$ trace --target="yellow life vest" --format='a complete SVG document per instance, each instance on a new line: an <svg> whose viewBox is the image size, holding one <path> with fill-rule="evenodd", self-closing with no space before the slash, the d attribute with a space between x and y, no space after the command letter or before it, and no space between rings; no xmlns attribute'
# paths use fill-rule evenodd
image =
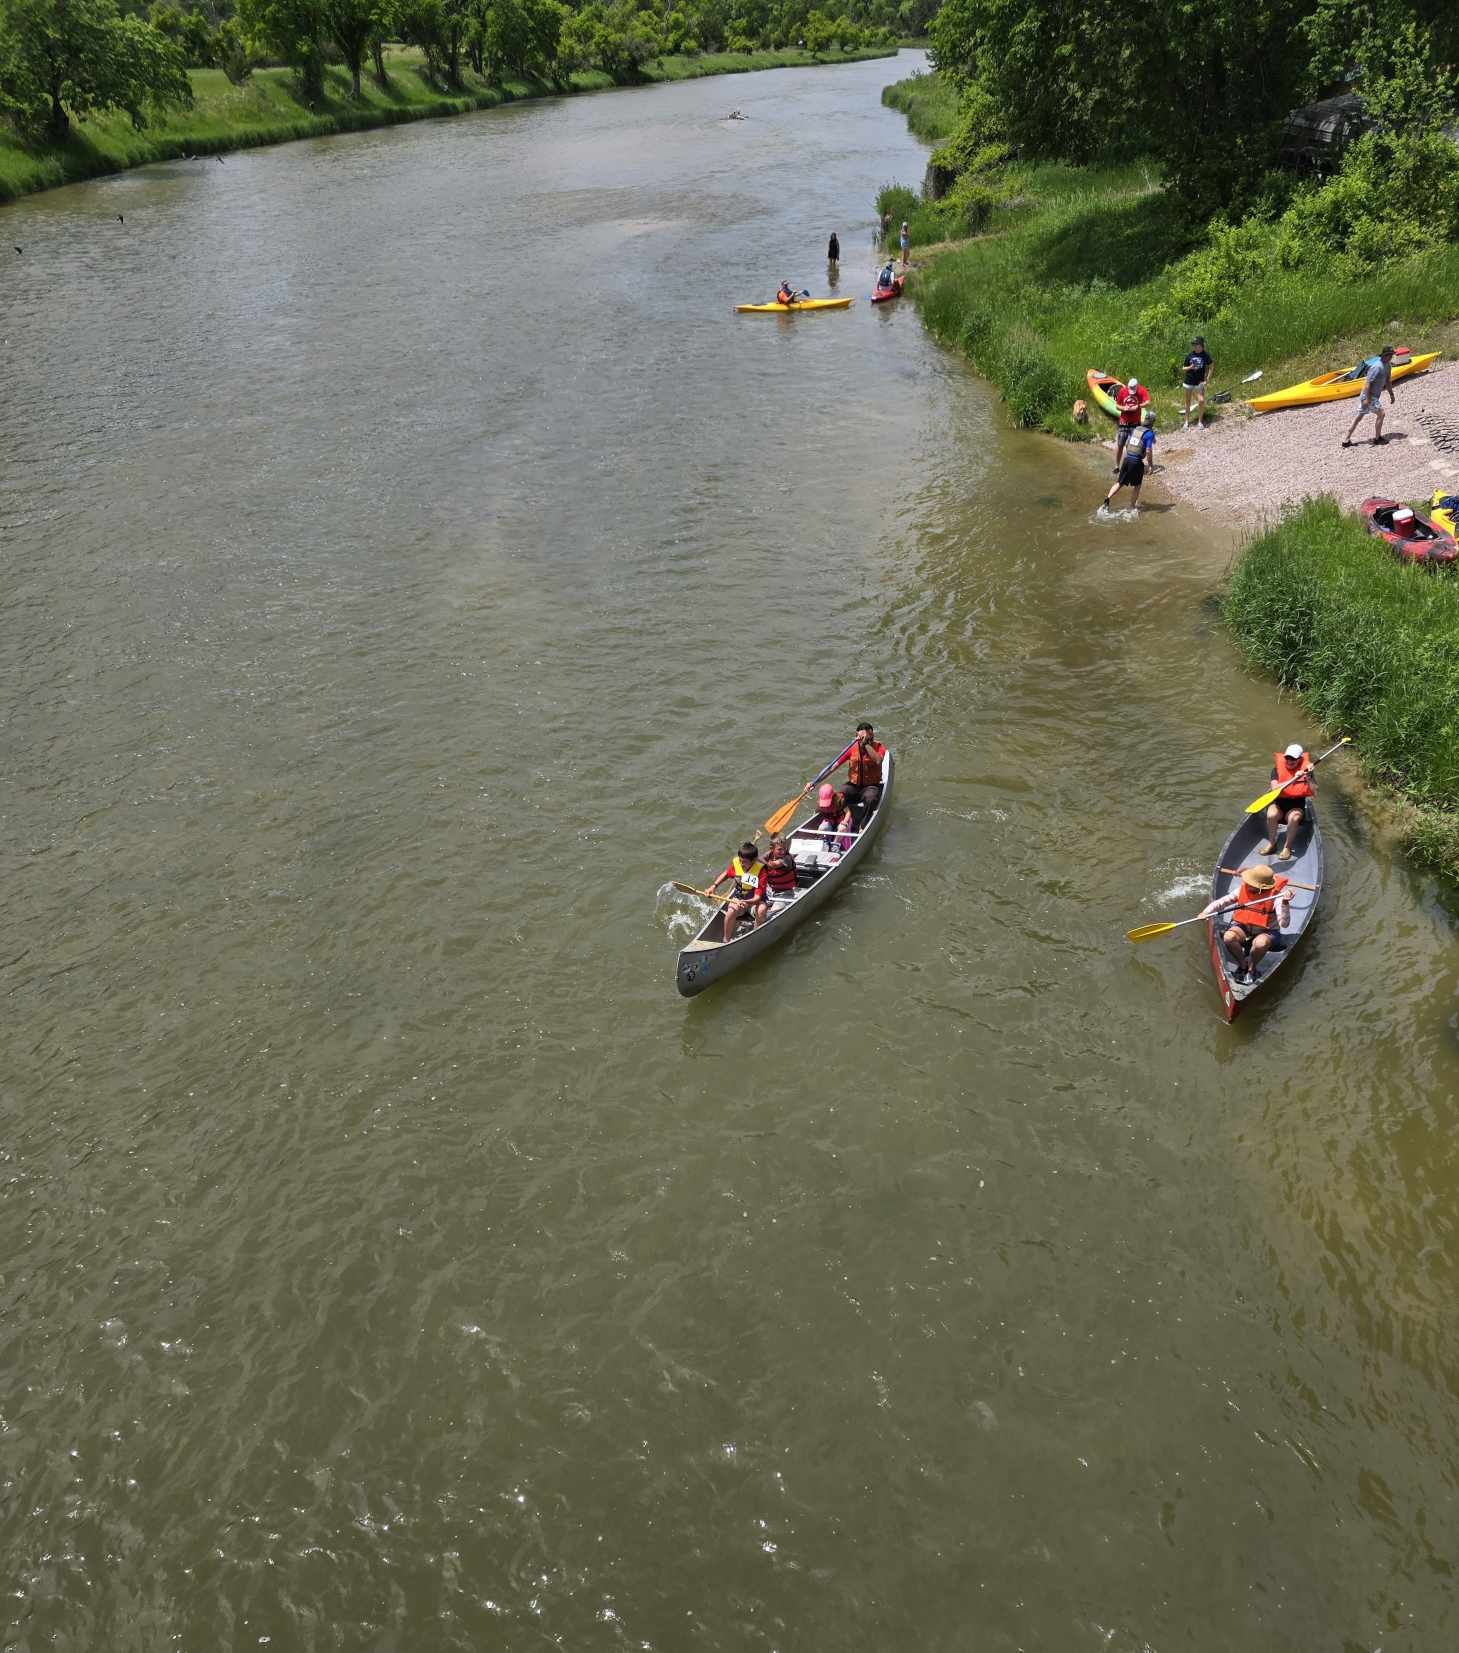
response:
<svg viewBox="0 0 1459 1653"><path fill-rule="evenodd" d="M758 891L759 876L764 864L757 858L752 860L747 866L737 853L731 860L731 867L735 876L735 892L742 900L754 897Z"/></svg>

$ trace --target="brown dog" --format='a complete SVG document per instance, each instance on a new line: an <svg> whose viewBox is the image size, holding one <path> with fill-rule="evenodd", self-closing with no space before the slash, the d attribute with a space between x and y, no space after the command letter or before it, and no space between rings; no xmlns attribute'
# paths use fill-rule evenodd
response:
<svg viewBox="0 0 1459 1653"><path fill-rule="evenodd" d="M1083 399L1077 399L1074 403L1072 409L1072 416L1075 422L1081 424L1087 423L1088 417L1087 405Z"/></svg>

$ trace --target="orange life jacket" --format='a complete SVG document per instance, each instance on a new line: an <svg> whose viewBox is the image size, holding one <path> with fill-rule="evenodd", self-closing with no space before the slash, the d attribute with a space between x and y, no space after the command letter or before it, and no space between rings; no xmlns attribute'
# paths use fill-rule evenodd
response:
<svg viewBox="0 0 1459 1653"><path fill-rule="evenodd" d="M1274 766L1278 780L1282 785L1281 798L1296 800L1313 795L1313 787L1308 777L1293 781L1292 777L1311 762L1310 755L1305 749L1298 760L1288 759L1284 752L1274 753Z"/></svg>
<svg viewBox="0 0 1459 1653"><path fill-rule="evenodd" d="M853 746L848 763L848 783L854 786L880 785L882 777L882 758L884 751L878 743L870 742L864 750L859 744Z"/></svg>
<svg viewBox="0 0 1459 1653"><path fill-rule="evenodd" d="M1276 897L1289 883L1288 878L1278 875L1271 891L1255 889L1242 880L1239 889L1240 898L1232 916L1234 923L1249 925L1260 928L1275 928Z"/></svg>

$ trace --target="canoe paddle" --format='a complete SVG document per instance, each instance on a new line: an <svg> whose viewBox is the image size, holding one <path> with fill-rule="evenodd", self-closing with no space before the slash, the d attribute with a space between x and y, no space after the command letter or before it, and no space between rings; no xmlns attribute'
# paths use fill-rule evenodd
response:
<svg viewBox="0 0 1459 1653"><path fill-rule="evenodd" d="M1246 807L1245 813L1252 815L1262 811L1275 801L1285 786L1292 783L1288 781L1279 784L1271 790L1261 795ZM1309 770L1324 760L1341 747L1351 743L1351 737L1343 737L1330 748L1311 761Z"/></svg>
<svg viewBox="0 0 1459 1653"><path fill-rule="evenodd" d="M732 898L720 895L712 891L704 890L685 882L677 881L670 881L673 888L678 891L712 901L726 903Z"/></svg>
<svg viewBox="0 0 1459 1653"><path fill-rule="evenodd" d="M812 788L829 776L849 754L850 747L805 785L799 793L768 818L764 824L763 831L773 836L783 830L792 817L796 809Z"/></svg>
<svg viewBox="0 0 1459 1653"><path fill-rule="evenodd" d="M1183 926L1199 922L1216 915L1203 913L1191 919L1145 925L1126 933L1126 940L1134 943L1144 942ZM1247 904L1253 907L1262 906L1276 901L1282 892L1262 898ZM1288 881L1287 889L1315 890L1316 886ZM1231 870L1222 868L1221 872L1226 873Z"/></svg>
<svg viewBox="0 0 1459 1653"><path fill-rule="evenodd" d="M1232 390L1223 390L1211 398L1213 405L1222 405L1228 403L1232 400L1233 394ZM1243 385L1251 383L1262 378L1264 371L1259 369L1239 381Z"/></svg>

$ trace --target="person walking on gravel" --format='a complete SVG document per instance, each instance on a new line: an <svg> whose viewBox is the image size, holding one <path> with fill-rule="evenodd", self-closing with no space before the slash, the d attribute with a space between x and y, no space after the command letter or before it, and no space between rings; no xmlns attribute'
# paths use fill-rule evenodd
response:
<svg viewBox="0 0 1459 1653"><path fill-rule="evenodd" d="M1386 390L1391 406L1396 400L1391 387L1391 367L1395 349L1390 345L1384 345L1376 362L1371 365L1366 376L1357 414L1343 442L1342 447L1353 446L1352 436L1360 423L1371 414L1375 417L1375 434L1372 440L1373 445L1383 445L1387 440L1382 434L1385 415L1381 405L1381 396Z"/></svg>

